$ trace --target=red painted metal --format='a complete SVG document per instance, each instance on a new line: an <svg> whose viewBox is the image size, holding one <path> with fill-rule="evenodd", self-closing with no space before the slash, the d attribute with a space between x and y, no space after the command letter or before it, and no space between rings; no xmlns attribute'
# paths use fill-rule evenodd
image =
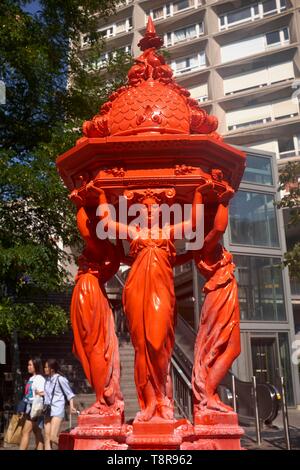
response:
<svg viewBox="0 0 300 470"><path fill-rule="evenodd" d="M96 392L96 403L80 416L77 428L71 431L75 449L168 449L189 448L240 449L240 437L243 431L238 427L236 414L221 402L217 394L218 385L240 351L239 326L239 308L232 256L220 245L220 240L227 226L229 201L239 186L245 167L245 154L224 142L216 131L218 124L217 117L208 115L190 95L188 91L176 83L171 69L157 50L162 44L149 17L146 33L139 43L142 53L129 71L127 83L111 95L97 115L83 124L83 136L75 146L57 159L57 167L77 208L77 224L86 246L79 260L79 269L72 300L71 317L74 333L74 351L81 361L86 375ZM120 239L116 244L97 238L96 227L99 220L96 211L97 205L111 203L117 206L119 195L124 195L129 203L141 202L147 207L149 221L153 203L183 203L204 204L205 236L203 248L187 255L194 258L200 271L206 279L205 296L195 351L195 360L193 372L194 424L178 422L174 417L172 387L169 371L175 331L173 265L182 261L176 253L172 228L170 238L165 240L160 234L156 239L149 230L146 236L134 237L128 228L112 218L108 207L108 225L115 229L118 237L127 229L132 267L123 291L123 303L135 352L135 381L141 410L137 415L132 426L124 424L124 404L119 384L120 368L117 338L114 331L113 316L105 294L104 284L117 270L124 256Z"/></svg>

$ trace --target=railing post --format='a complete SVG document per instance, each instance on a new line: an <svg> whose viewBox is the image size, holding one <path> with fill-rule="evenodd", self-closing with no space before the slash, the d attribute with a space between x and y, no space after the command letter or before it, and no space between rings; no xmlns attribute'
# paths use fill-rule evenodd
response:
<svg viewBox="0 0 300 470"><path fill-rule="evenodd" d="M282 375L280 378L281 387L282 405L282 413L284 432L286 444L286 449L291 450L290 440L289 429L288 413L287 406L285 389L284 378Z"/></svg>
<svg viewBox="0 0 300 470"><path fill-rule="evenodd" d="M192 399L192 386L189 380L175 362L173 358L171 360L172 367L171 368L173 380L173 394L174 400L183 416L187 417L188 419L192 419L192 405L191 407Z"/></svg>
<svg viewBox="0 0 300 470"><path fill-rule="evenodd" d="M189 411L188 416L191 421L193 420L193 391L190 391L192 392L188 394Z"/></svg>
<svg viewBox="0 0 300 470"><path fill-rule="evenodd" d="M259 447L261 444L261 434L259 417L258 404L257 398L257 394L256 377L254 376L252 377L253 393L253 401L255 416L255 421L256 433L257 443Z"/></svg>
<svg viewBox="0 0 300 470"><path fill-rule="evenodd" d="M231 377L232 381L232 387L233 403L233 407L235 414L237 411L236 393L235 378L234 374L233 373Z"/></svg>

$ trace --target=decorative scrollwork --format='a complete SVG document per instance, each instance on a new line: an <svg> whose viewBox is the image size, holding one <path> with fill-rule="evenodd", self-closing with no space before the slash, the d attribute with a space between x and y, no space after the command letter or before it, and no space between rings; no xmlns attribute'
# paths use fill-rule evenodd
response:
<svg viewBox="0 0 300 470"><path fill-rule="evenodd" d="M103 170L108 174L110 174L115 177L124 177L126 172L125 171L122 167L118 168L119 167L113 167L115 168L110 168Z"/></svg>

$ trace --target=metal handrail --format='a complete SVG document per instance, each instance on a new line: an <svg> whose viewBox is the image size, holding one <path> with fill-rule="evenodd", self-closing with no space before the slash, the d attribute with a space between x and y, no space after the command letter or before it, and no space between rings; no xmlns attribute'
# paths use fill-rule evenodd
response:
<svg viewBox="0 0 300 470"><path fill-rule="evenodd" d="M190 381L187 377L174 358L171 358L171 369L173 388L173 395L176 406L181 415L188 419L192 422L193 410L192 385Z"/></svg>

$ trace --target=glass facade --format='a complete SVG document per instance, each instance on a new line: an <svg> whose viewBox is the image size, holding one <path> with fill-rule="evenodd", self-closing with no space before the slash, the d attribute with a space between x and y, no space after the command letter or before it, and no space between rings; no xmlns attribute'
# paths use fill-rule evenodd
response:
<svg viewBox="0 0 300 470"><path fill-rule="evenodd" d="M271 158L253 156L250 153L247 157L246 167L245 172L243 177L243 181L246 182L258 184L263 185L273 185L273 177L271 167Z"/></svg>
<svg viewBox="0 0 300 470"><path fill-rule="evenodd" d="M239 191L232 200L230 206L230 234L232 243L254 246L279 247L279 243L276 216L276 209L274 206L274 199L273 195L247 191Z"/></svg>
<svg viewBox="0 0 300 470"><path fill-rule="evenodd" d="M236 278L238 282L241 320L254 321L284 321L286 318L284 298L283 280L281 262L280 258L276 258L244 255L234 255L234 261L236 265Z"/></svg>
<svg viewBox="0 0 300 470"><path fill-rule="evenodd" d="M291 354L289 346L289 335L287 332L278 333L279 348L279 352L281 367L281 374L283 375L285 383L285 387L287 403L291 406L294 405L294 400L293 387L291 367Z"/></svg>
<svg viewBox="0 0 300 470"><path fill-rule="evenodd" d="M252 370L253 375L256 376L258 383L270 383L276 386L280 393L281 391L281 387L280 376L283 376L284 380L287 403L290 406L294 405L293 383L292 376L289 343L289 336L288 332L278 332L273 335L263 336L252 335L251 340L251 348Z"/></svg>

